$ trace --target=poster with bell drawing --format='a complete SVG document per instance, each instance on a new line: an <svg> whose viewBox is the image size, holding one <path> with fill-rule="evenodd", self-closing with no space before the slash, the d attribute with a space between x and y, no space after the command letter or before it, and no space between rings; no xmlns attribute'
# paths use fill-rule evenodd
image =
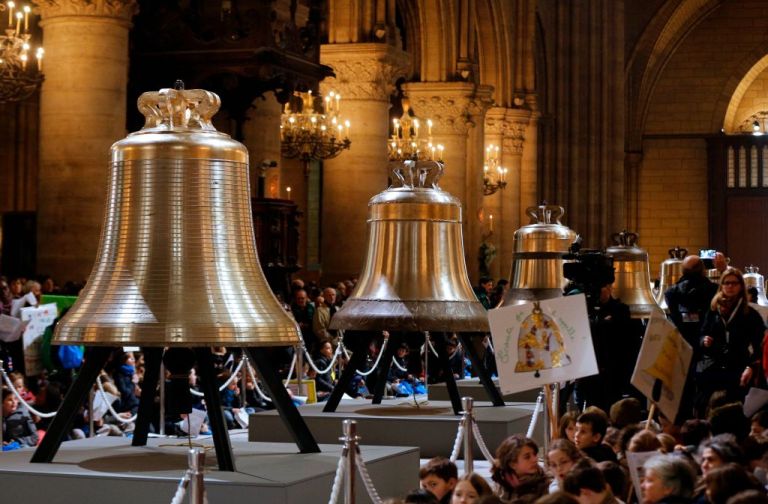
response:
<svg viewBox="0 0 768 504"><path fill-rule="evenodd" d="M692 357L693 351L691 347L682 337L674 324L661 316L654 315L649 321L631 380L631 384L657 405L663 414L670 419L674 419L677 414L681 397Z"/></svg>
<svg viewBox="0 0 768 504"><path fill-rule="evenodd" d="M575 295L489 310L489 321L494 345L501 392L507 394L531 389L552 383L566 381L597 374L598 370L592 340L584 295Z"/></svg>

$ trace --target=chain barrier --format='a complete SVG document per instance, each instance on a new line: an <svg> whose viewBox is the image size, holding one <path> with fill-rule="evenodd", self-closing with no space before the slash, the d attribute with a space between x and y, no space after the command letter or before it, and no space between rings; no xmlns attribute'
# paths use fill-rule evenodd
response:
<svg viewBox="0 0 768 504"><path fill-rule="evenodd" d="M50 418L54 417L57 413L57 411L46 413L36 410L33 406L28 403L23 398L16 389L4 369L0 366L0 373L2 373L3 379L8 387L12 392L17 399L33 414L42 418Z"/></svg>
<svg viewBox="0 0 768 504"><path fill-rule="evenodd" d="M544 392L540 391L538 396L534 410L527 430L526 437L532 438L538 419L539 413L541 412L543 403L544 396Z"/></svg>
<svg viewBox="0 0 768 504"><path fill-rule="evenodd" d="M241 359L238 365L232 373L227 381L218 388L219 392L220 392L227 388L231 382L237 378L237 374L241 371L242 366L246 359ZM190 393L195 396L200 397L204 397L204 393L198 391L190 388Z"/></svg>

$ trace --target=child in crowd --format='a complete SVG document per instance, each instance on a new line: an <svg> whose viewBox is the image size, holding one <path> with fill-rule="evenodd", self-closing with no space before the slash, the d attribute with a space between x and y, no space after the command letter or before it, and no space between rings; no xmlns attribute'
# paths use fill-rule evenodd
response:
<svg viewBox="0 0 768 504"><path fill-rule="evenodd" d="M546 475L537 462L538 447L533 440L521 435L513 435L504 440L497 449L495 459L491 469L492 479L498 485L501 498L512 501L522 498L533 501L547 493L549 485L549 481Z"/></svg>
<svg viewBox="0 0 768 504"><path fill-rule="evenodd" d="M26 388L26 382L25 378L23 374L19 372L9 372L9 377L14 387L25 402L34 406L36 398L34 394Z"/></svg>
<svg viewBox="0 0 768 504"><path fill-rule="evenodd" d="M452 496L451 504L477 504L481 497L489 495L493 493L491 488L483 477L475 473L469 473L458 480Z"/></svg>
<svg viewBox="0 0 768 504"><path fill-rule="evenodd" d="M449 504L451 501L451 495L457 483L458 477L458 473L456 465L448 459L443 457L436 457L429 460L427 464L420 468L419 474L420 484L421 488L428 490L435 495L441 504Z"/></svg>
<svg viewBox="0 0 768 504"><path fill-rule="evenodd" d="M37 445L39 439L36 427L33 422L26 409L19 408L19 401L10 389L2 389L2 431L3 451L11 450L26 447L33 447Z"/></svg>
<svg viewBox="0 0 768 504"><path fill-rule="evenodd" d="M579 416L576 423L575 444L584 454L597 462L601 462L606 460L613 461L617 461L616 455L611 448L602 442L607 430L607 419L605 415L595 411L590 411L584 413Z"/></svg>
<svg viewBox="0 0 768 504"><path fill-rule="evenodd" d="M559 438L563 439L567 439L573 443L575 443L576 420L580 414L576 411L570 411L562 415L558 427Z"/></svg>
<svg viewBox="0 0 768 504"><path fill-rule="evenodd" d="M582 457L581 453L574 443L566 439L556 439L549 445L549 451L547 455L548 463L551 473L554 477L549 489L550 493L559 490L563 488L563 479L574 466Z"/></svg>
<svg viewBox="0 0 768 504"><path fill-rule="evenodd" d="M582 459L564 479L564 490L578 499L579 503L610 504L618 504L618 500L613 495L611 488L608 484L601 470L586 459Z"/></svg>

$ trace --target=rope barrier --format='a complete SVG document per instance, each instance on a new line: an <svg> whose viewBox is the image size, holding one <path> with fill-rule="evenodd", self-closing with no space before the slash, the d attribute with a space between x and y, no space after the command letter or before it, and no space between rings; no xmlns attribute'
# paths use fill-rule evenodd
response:
<svg viewBox="0 0 768 504"><path fill-rule="evenodd" d="M372 366L368 371L364 372L356 369L356 373L364 377L369 376L378 366L380 362L385 350L388 343L388 338L385 338L376 360ZM346 353L346 348L345 351Z"/></svg>
<svg viewBox="0 0 768 504"><path fill-rule="evenodd" d="M490 451L487 446L481 434L478 424L473 420L472 425L473 431L478 445L483 455L489 463L493 464L495 459Z"/></svg>
<svg viewBox="0 0 768 504"><path fill-rule="evenodd" d="M283 383L286 384L289 382L296 366L297 358L297 354L295 351L294 354L292 362L291 362L287 376ZM301 370L297 370L298 373L302 372Z"/></svg>
<svg viewBox="0 0 768 504"><path fill-rule="evenodd" d="M242 367L245 360L241 358L241 360L226 382L219 387L220 392L227 388L231 382L237 378L237 375L240 371ZM190 387L190 393L195 396L200 397L204 397L204 393L195 390Z"/></svg>
<svg viewBox="0 0 768 504"><path fill-rule="evenodd" d="M341 490L343 480L343 476L346 466L346 454L342 451L342 455L339 459L330 497L329 504L336 504L339 494Z"/></svg>
<svg viewBox="0 0 768 504"><path fill-rule="evenodd" d="M355 444L355 448L358 458L356 459L358 471L362 479L367 492L373 504L382 504L382 500L377 491L368 472L367 468L360 452L359 445Z"/></svg>
<svg viewBox="0 0 768 504"><path fill-rule="evenodd" d="M183 476L178 485L175 493L171 501L171 504L182 504L191 476L191 470L188 469Z"/></svg>
<svg viewBox="0 0 768 504"><path fill-rule="evenodd" d="M408 372L407 367L405 367L401 366L395 357L393 355L392 362L399 370L403 372Z"/></svg>
<svg viewBox="0 0 768 504"><path fill-rule="evenodd" d="M540 411L542 409L543 399L544 393L540 392L537 398L536 404L532 415L526 435L526 437L531 438L534 432Z"/></svg>
<svg viewBox="0 0 768 504"><path fill-rule="evenodd" d="M427 341L430 350L435 357L439 357L439 356L436 350L433 345L432 341L429 338Z"/></svg>
<svg viewBox="0 0 768 504"><path fill-rule="evenodd" d="M0 368L0 373L2 373L4 381L8 387L19 401L33 414L42 418L50 418L54 417L57 413L57 411L46 413L36 410L33 406L26 402L16 389L7 374L4 369Z"/></svg>
<svg viewBox="0 0 768 504"><path fill-rule="evenodd" d="M308 362L312 369L320 375L323 375L327 373L334 367L338 357L341 353L341 345L337 346L337 348L330 363L326 369L322 370L317 367L314 362L309 353L304 345L301 346Z"/></svg>
<svg viewBox="0 0 768 504"><path fill-rule="evenodd" d="M455 463L457 459L460 452L461 446L462 441L464 436L464 426L463 422L460 422L456 437L454 442L453 449L450 456L450 461Z"/></svg>
<svg viewBox="0 0 768 504"><path fill-rule="evenodd" d="M249 361L247 368L247 370L254 384L257 393L261 399L268 402L272 402L272 399L263 393L263 392L259 386L259 383L255 376L252 366Z"/></svg>
<svg viewBox="0 0 768 504"><path fill-rule="evenodd" d="M96 381L97 386L102 398L105 402L109 411L118 422L126 424L136 421L137 414L127 419L123 417L117 412L113 408L103 388L101 381L101 376L97 376Z"/></svg>

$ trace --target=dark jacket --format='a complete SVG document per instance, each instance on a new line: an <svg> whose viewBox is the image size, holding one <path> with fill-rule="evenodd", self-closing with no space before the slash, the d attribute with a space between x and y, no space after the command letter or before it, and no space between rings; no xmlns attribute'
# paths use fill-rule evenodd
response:
<svg viewBox="0 0 768 504"><path fill-rule="evenodd" d="M323 374L317 374L315 378L316 386L316 390L319 392L331 392L334 387L331 375L331 370ZM332 361L324 356L320 356L315 362L316 367L319 369L326 369Z"/></svg>
<svg viewBox="0 0 768 504"><path fill-rule="evenodd" d="M549 492L549 488L550 480L541 468L535 475L527 475L519 478L519 484L514 489L504 488L501 497L507 501L517 504L525 504L532 503Z"/></svg>
<svg viewBox="0 0 768 504"><path fill-rule="evenodd" d="M123 366L119 366L115 371L113 377L115 385L120 393L120 398L117 410L119 412L131 412L131 414L135 414L138 410L139 400L135 393L135 385L133 382L133 373L129 373L127 369Z"/></svg>
<svg viewBox="0 0 768 504"><path fill-rule="evenodd" d="M12 441L16 441L23 446L28 447L33 447L37 445L38 439L37 429L28 412L22 408L18 408L7 417L3 419L2 439L7 442Z"/></svg>
<svg viewBox="0 0 768 504"><path fill-rule="evenodd" d="M677 283L669 288L664 294L669 310L669 317L679 330L686 340L696 351L701 328L706 314L710 311L710 304L717 291L717 285L712 282L701 274L686 274Z"/></svg>
<svg viewBox="0 0 768 504"><path fill-rule="evenodd" d="M596 462L600 462L607 461L617 462L617 458L615 453L609 446L602 443L598 444L581 450L585 455L591 458Z"/></svg>
<svg viewBox="0 0 768 504"><path fill-rule="evenodd" d="M766 328L762 318L753 308L747 307L746 314L742 307L737 307L736 312L730 322L718 312L710 310L706 315L702 326L699 346L702 356L697 365L697 372L701 373L709 370L728 371L740 374L748 365L760 361L761 356L763 335ZM702 341L705 336L711 336L714 341L710 347L704 347Z"/></svg>

